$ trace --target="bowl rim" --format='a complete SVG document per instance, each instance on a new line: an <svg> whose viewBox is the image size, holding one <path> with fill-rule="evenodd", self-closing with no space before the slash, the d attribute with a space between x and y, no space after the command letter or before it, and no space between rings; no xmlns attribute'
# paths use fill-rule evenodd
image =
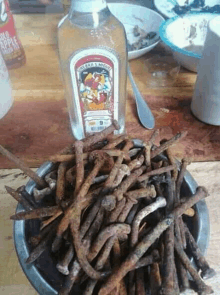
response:
<svg viewBox="0 0 220 295"><path fill-rule="evenodd" d="M178 4L176 0L153 0L154 7L156 8L158 12L162 14L163 16L167 18L171 18L175 16L183 16L190 13L206 13L219 14L219 12L211 12L207 10L208 11L204 11L198 10L205 7L205 5L194 9L189 12L181 14L176 13L173 9L174 8L176 4ZM178 5L181 6L187 6L190 4L185 4L183 5ZM210 8L214 7L216 5L209 5ZM165 4L169 4L169 10L167 9L167 5ZM160 5L161 1L163 4L163 6Z"/></svg>
<svg viewBox="0 0 220 295"><path fill-rule="evenodd" d="M140 7L146 11L148 11L154 15L157 15L161 20L162 23L165 20L163 16L158 12L152 9L138 4L126 2L119 2L121 3L115 2L109 2L108 5L110 11L111 11L110 7L116 5L119 7L121 6L122 8L125 4L127 8L128 7ZM136 58L137 57L133 57L133 55L137 55L138 53L138 57L137 58L142 56L148 51L148 52L154 48L160 41L160 37L158 37L158 38L155 42L150 45L140 49L131 51L127 51L128 53L128 59L131 60ZM159 30L156 32L159 33ZM123 26L125 25L121 22L123 25Z"/></svg>
<svg viewBox="0 0 220 295"><path fill-rule="evenodd" d="M24 219L19 221L13 221L13 230L14 242L15 248L20 265L27 278L36 291L40 294L47 295L57 295L58 291L53 288L46 280L41 274L35 265L35 263L28 265L25 262L29 256L29 252L27 243L25 239L25 223ZM209 214L207 206L205 200L201 200L195 205L197 213L203 218L198 218L198 233L196 241L203 254L205 254L208 248L210 237L210 229ZM184 178L190 190L194 194L198 186L196 182L189 172L186 171ZM42 177L46 175L51 168L55 165L51 162L44 162L37 170L37 174ZM28 193L31 193L36 184L31 178L26 184L25 188ZM142 141L138 139L133 141L137 147L142 147ZM19 204L16 209L16 213L17 213L25 209Z"/></svg>
<svg viewBox="0 0 220 295"><path fill-rule="evenodd" d="M203 15L205 16L209 15L214 17L216 16L211 13L205 12L192 12L182 16L175 16L167 20L163 21L159 29L159 33L161 40L173 50L184 55L185 55L199 59L202 57L202 54L195 53L191 51L181 48L176 45L171 41L169 39L167 35L167 30L168 26L177 20L181 18L183 19L186 18L190 18L196 15L203 16Z"/></svg>

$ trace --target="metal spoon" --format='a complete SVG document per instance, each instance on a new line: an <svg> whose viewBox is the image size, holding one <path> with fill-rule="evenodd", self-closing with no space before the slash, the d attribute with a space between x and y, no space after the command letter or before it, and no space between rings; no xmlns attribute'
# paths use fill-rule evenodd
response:
<svg viewBox="0 0 220 295"><path fill-rule="evenodd" d="M131 72L130 69L129 65L128 64L127 70L128 74L132 87L136 102L137 111L139 119L141 123L145 128L149 129L153 129L155 126L155 120L153 115L149 107L144 99L141 94L135 82Z"/></svg>

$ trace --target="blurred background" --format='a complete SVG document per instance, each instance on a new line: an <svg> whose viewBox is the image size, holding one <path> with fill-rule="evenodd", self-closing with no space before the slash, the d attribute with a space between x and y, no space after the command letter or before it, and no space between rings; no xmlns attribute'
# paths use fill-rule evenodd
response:
<svg viewBox="0 0 220 295"><path fill-rule="evenodd" d="M26 13L58 13L63 11L62 1L63 2L68 1L66 0L15 0L9 0L11 8L13 14ZM149 8L153 9L153 1L151 0L120 0L116 1L112 0L107 0L107 2L125 2L138 4ZM46 4L51 2L52 4L48 5L44 5Z"/></svg>

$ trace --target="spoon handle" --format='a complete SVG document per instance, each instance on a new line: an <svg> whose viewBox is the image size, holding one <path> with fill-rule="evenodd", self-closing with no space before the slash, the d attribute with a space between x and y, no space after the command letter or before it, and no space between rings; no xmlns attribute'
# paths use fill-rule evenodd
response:
<svg viewBox="0 0 220 295"><path fill-rule="evenodd" d="M145 128L149 129L153 129L155 126L155 120L153 115L149 107L144 99L141 94L135 82L131 72L130 69L129 64L127 70L132 87L136 102L138 116L141 123Z"/></svg>

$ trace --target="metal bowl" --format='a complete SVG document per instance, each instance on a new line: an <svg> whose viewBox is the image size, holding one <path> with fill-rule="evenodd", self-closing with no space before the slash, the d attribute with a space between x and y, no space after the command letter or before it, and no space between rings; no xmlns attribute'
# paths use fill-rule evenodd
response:
<svg viewBox="0 0 220 295"><path fill-rule="evenodd" d="M29 281L39 294L46 295L53 295L58 294L58 291L62 283L64 276L57 271L56 266L56 262L51 255L49 250L44 252L39 259L35 263L28 265L25 262L29 256L30 246L27 237L28 236L35 234L39 231L39 221L34 220L30 221L14 221L14 239L15 247L20 264ZM205 202L203 199L194 206L196 213L193 218L187 218L186 221L202 252L204 254L208 248L210 231L208 210ZM181 190L181 196L183 197L195 193L197 186L197 184L188 171L186 172ZM50 171L53 165L51 162L45 162L37 171L38 175L43 177ZM31 194L36 184L31 180L29 180L26 186L26 191ZM76 286L72 294L80 294L82 293ZM17 205L16 213L23 210L23 206ZM136 144L141 146L140 140L136 142Z"/></svg>

